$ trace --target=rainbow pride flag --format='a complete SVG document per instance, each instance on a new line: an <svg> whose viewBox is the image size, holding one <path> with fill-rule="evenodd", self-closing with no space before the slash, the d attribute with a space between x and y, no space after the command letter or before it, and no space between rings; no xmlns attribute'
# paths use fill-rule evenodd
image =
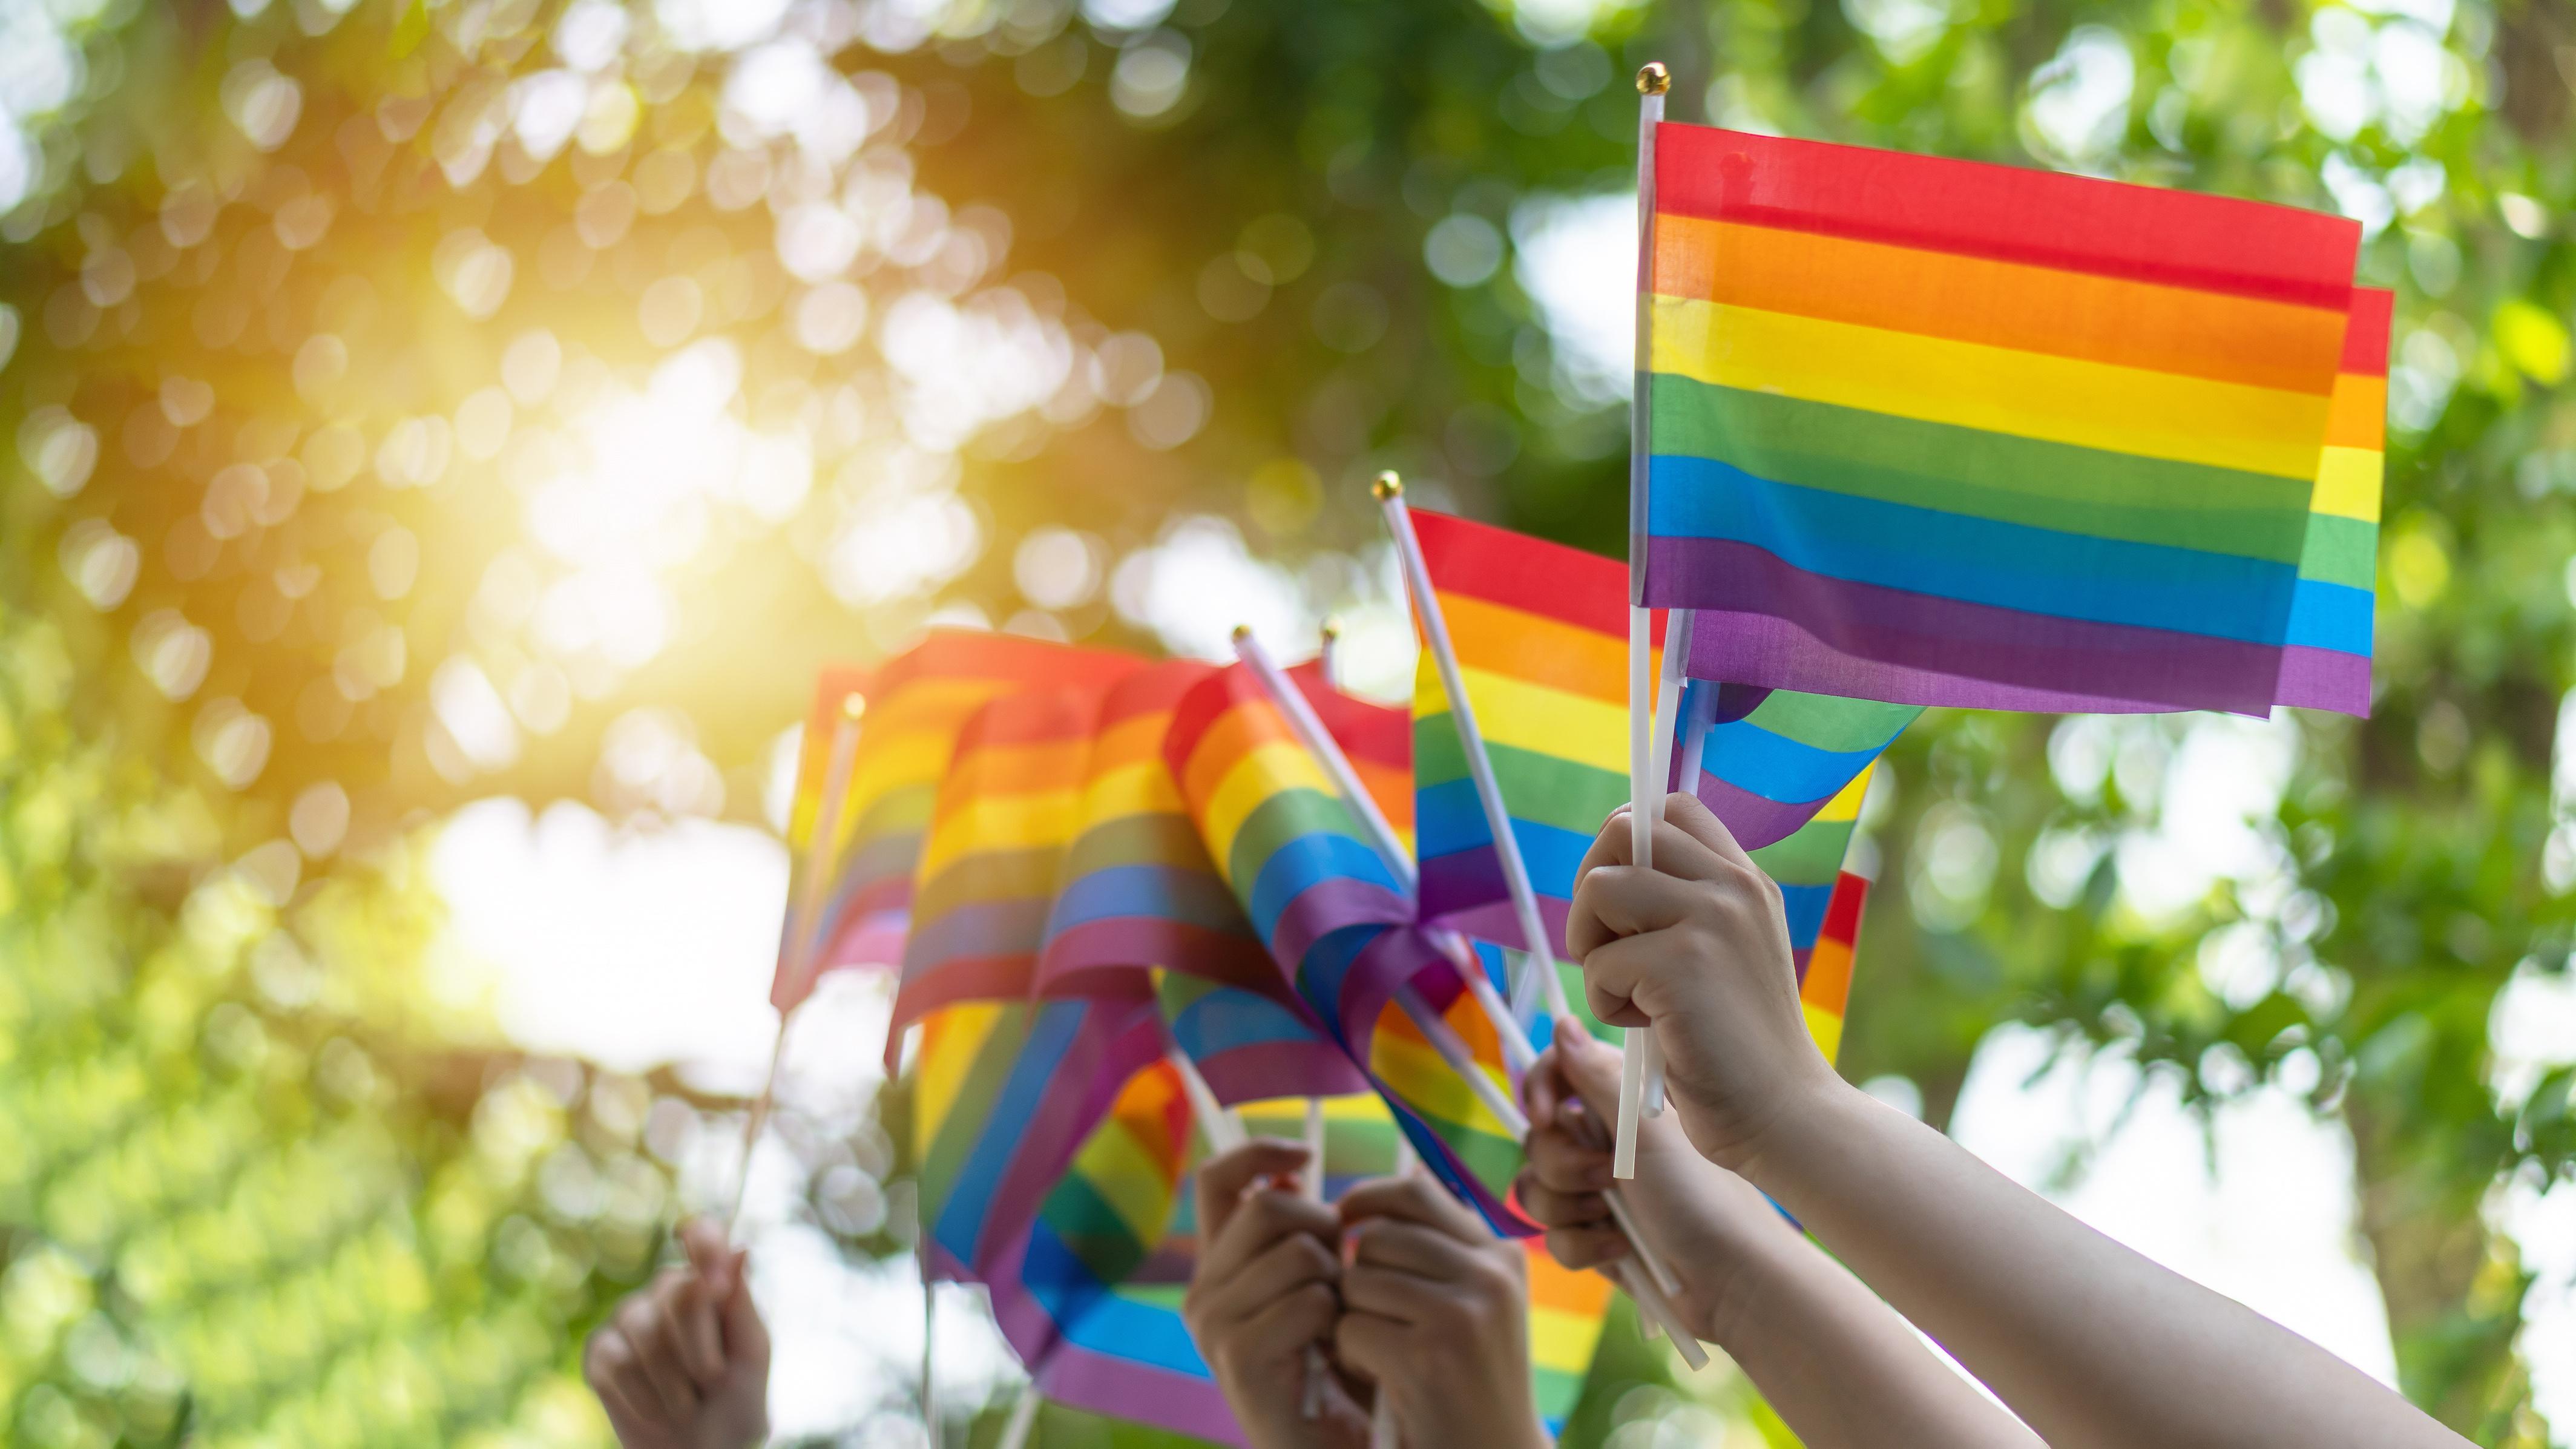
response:
<svg viewBox="0 0 2576 1449"><path fill-rule="evenodd" d="M1084 998L1051 1002L967 1001L927 1014L913 1068L913 1139L917 1155L919 1200L933 1271L954 1279L982 1280L1018 1238L1133 1075L1158 1061L1162 1049L1159 1024L1149 1001Z"/></svg>
<svg viewBox="0 0 2576 1449"><path fill-rule="evenodd" d="M1322 768L1304 749L1249 670L1237 664L1218 671L1185 694L1175 711L1163 751L1209 853L1277 964L1310 1002L1324 1006L1298 975L1312 945L1331 933L1354 927L1411 925L1414 905ZM1357 732L1344 743L1371 794L1385 800L1376 781L1391 776L1385 730ZM1338 738L1369 706L1309 687L1298 682Z"/></svg>
<svg viewBox="0 0 2576 1449"><path fill-rule="evenodd" d="M1098 691L1034 688L997 698L971 716L960 731L918 859L919 886L888 1034L890 1061L908 1024L931 1008L966 999L1013 999L1030 995L1063 858L1078 826L1086 768L1102 700ZM1135 999L1148 999L1141 979L1130 988Z"/></svg>
<svg viewBox="0 0 2576 1449"><path fill-rule="evenodd" d="M2264 712L2274 703L2352 293L2358 224L2302 211L2065 175L1663 123L1654 132L1652 250L1643 260L1652 372L1640 380L1651 448L1643 495L1631 500L1636 601L1702 610L1692 673L1733 682L1929 705L2025 707L2023 690L2133 701L2133 707Z"/></svg>
<svg viewBox="0 0 2576 1449"><path fill-rule="evenodd" d="M1837 1060L1849 994L1859 931L1870 883L1866 877L1844 872L1834 885L1819 929L1809 945L1794 952L1803 1014L1812 1036L1829 1064Z"/></svg>
<svg viewBox="0 0 2576 1449"><path fill-rule="evenodd" d="M1108 689L1082 779L1077 832L1064 860L1063 879L1049 914L1037 980L1043 994L1079 993L1088 979L1128 980L1156 967L1293 1000L1287 985L1202 842L1162 748L1182 697L1217 672L1214 665L1172 660L1140 671Z"/></svg>
<svg viewBox="0 0 2576 1449"><path fill-rule="evenodd" d="M2367 716L2370 703L2377 546L2383 477L2388 358L2393 319L2393 291L2356 287L2331 404L2327 434L2293 601L2279 703Z"/></svg>
<svg viewBox="0 0 2576 1449"><path fill-rule="evenodd" d="M1434 1056L1380 1053L1382 1031L1405 1016L1396 1004L1398 990L1409 988L1433 1011L1457 1020L1472 1012L1459 962L1413 921L1414 901L1377 852L1321 767L1295 737L1249 671L1237 666L1215 674L1183 698L1164 749L1213 858L1301 999L1390 1105L1428 1167L1503 1232L1531 1231L1505 1198L1519 1149L1489 1116L1456 1104L1469 1090ZM1341 696L1307 674L1296 681L1400 832L1409 825L1409 727L1405 713ZM1484 1025L1480 1051L1500 1070L1500 1044Z"/></svg>
<svg viewBox="0 0 2576 1449"><path fill-rule="evenodd" d="M1156 999L1170 1040L1189 1058L1220 1103L1235 1105L1294 1093L1299 1100L1369 1091L1369 1084L1300 998L1221 983L1168 970L1154 972Z"/></svg>
<svg viewBox="0 0 2576 1449"><path fill-rule="evenodd" d="M1617 561L1491 526L1416 508L1414 526L1481 734L1556 956L1564 955L1563 933L1577 867L1610 812L1627 801L1627 570ZM1437 664L1427 648L1419 659L1411 711L1423 921L1519 947L1523 942Z"/></svg>
<svg viewBox="0 0 2576 1449"><path fill-rule="evenodd" d="M1059 1403L1220 1443L1241 1445L1244 1437L1179 1314L1192 1256L1187 1246L1170 1243L1172 1228L1185 1209L1192 1131L1188 1109L1174 1070L1158 1061L1127 1079L1110 1111L1078 1151L1064 1177L1048 1195L1018 1252L989 1282L996 1320L1042 1394Z"/></svg>
<svg viewBox="0 0 2576 1449"><path fill-rule="evenodd" d="M1078 832L1068 852L1038 963L1035 989L1047 997L1104 990L1155 995L1173 1042L1191 1059L1223 1103L1288 1093L1322 1096L1366 1090L1366 1085L1291 988L1207 852L1161 747L1182 696L1215 673L1212 665L1176 660L1146 668L1111 687L1104 700L1083 783Z"/></svg>
<svg viewBox="0 0 2576 1449"><path fill-rule="evenodd" d="M772 1003L784 1013L802 1002L823 970L898 965L915 873L938 789L965 720L991 699L1025 688L1107 686L1144 663L1129 656L1000 634L934 629L916 646L877 668L867 677L868 705L832 850L829 893L820 910L811 970L782 974L773 984ZM828 749L829 730L809 727L805 757Z"/></svg>

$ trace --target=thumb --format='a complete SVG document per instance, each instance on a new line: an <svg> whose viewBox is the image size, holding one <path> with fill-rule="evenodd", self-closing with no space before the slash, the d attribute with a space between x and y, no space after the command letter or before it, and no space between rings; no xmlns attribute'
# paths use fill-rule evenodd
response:
<svg viewBox="0 0 2576 1449"><path fill-rule="evenodd" d="M747 1271L747 1249L727 1255L732 1289L722 1304L723 1322L729 1355L734 1360L758 1364L765 1370L770 1350L769 1337L752 1298Z"/></svg>
<svg viewBox="0 0 2576 1449"><path fill-rule="evenodd" d="M1569 1020L1558 1027L1554 1053L1559 1075L1589 1113L1603 1122L1616 1121L1620 1087L1621 1053Z"/></svg>

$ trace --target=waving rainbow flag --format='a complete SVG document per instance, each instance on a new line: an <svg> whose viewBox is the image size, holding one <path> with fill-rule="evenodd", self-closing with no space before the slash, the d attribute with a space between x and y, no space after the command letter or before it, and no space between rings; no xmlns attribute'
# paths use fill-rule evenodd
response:
<svg viewBox="0 0 2576 1449"><path fill-rule="evenodd" d="M2358 224L2319 214L2109 181L1664 123L1654 133L1649 375L1641 380L1653 455L1631 518L1638 603L1703 610L1693 673L1734 682L1923 704L2007 707L2058 691L2134 702L2134 708L2269 710L2280 685L2291 607L2351 301Z"/></svg>
<svg viewBox="0 0 2576 1449"><path fill-rule="evenodd" d="M1416 529L1520 850L1559 951L1577 867L1604 820L1628 797L1624 569L1612 560L1485 525L1415 510ZM1795 943L1812 942L1842 860L1871 764L1920 712L1919 706L1691 682L1678 709L1674 788L1698 794L1784 889ZM1518 940L1503 882L1436 666L1426 655L1417 672L1414 715L1425 918L1488 939Z"/></svg>
<svg viewBox="0 0 2576 1449"><path fill-rule="evenodd" d="M1085 769L1102 699L1097 691L1037 688L994 699L969 718L960 732L920 854L918 892L888 1035L890 1061L908 1024L928 1009L960 1000L1021 998L1030 995L1062 861L1078 825ZM1145 1000L1145 982L1137 981L1130 994Z"/></svg>
<svg viewBox="0 0 2576 1449"><path fill-rule="evenodd" d="M1076 998L1055 1002L967 1001L929 1012L915 1057L913 1119L920 1209L934 1272L956 1279L983 1280L1016 1241L1129 1079L1161 1056L1161 1033L1150 1002Z"/></svg>
<svg viewBox="0 0 2576 1449"><path fill-rule="evenodd" d="M1185 799L1225 878L1305 1003L1388 1102L1429 1168L1502 1231L1526 1234L1530 1226L1506 1205L1509 1179L1518 1166L1518 1146L1471 1099L1467 1086L1427 1049L1407 1053L1401 1034L1419 1034L1396 1004L1399 989L1411 989L1433 1011L1462 1022L1473 1012L1458 962L1413 922L1414 904L1319 765L1294 736L1249 671L1237 666L1213 676L1184 697L1164 746ZM1367 704L1324 688L1310 677L1297 680L1381 807L1405 830L1407 721L1403 712ZM1483 1034L1466 1036L1499 1071L1502 1057L1490 1027L1476 1017Z"/></svg>
<svg viewBox="0 0 2576 1449"><path fill-rule="evenodd" d="M1518 846L1558 957L1578 865L1608 815L1627 800L1627 570L1614 560L1483 524L1416 508L1414 527ZM1418 662L1412 714L1423 921L1521 946L1498 859L1436 663L1427 648Z"/></svg>
<svg viewBox="0 0 2576 1449"><path fill-rule="evenodd" d="M802 1002L823 970L898 964L915 872L938 789L965 720L988 701L1023 688L1106 686L1143 665L1132 657L1001 634L934 629L919 644L874 670L866 680L868 706L840 816L810 970L789 972L784 948L771 1002L784 1013ZM819 777L821 751L828 748L829 729L809 727L806 756Z"/></svg>
<svg viewBox="0 0 2576 1449"><path fill-rule="evenodd" d="M2293 603L2279 703L2368 715L2370 703L2378 529L2383 479L2388 356L2393 319L2393 291L2356 287L2331 404L2328 427Z"/></svg>

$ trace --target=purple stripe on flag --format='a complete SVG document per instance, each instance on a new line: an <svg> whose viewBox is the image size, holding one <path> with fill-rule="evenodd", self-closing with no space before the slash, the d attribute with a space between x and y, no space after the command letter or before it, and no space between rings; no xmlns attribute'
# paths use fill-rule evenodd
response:
<svg viewBox="0 0 2576 1449"><path fill-rule="evenodd" d="M1490 843L1425 859L1419 867L1423 924L1450 928L1474 937L1516 949L1525 949L1523 935L1512 907L1495 848ZM1565 953L1564 934L1571 903L1541 894L1536 901L1543 923L1551 934L1550 946L1561 958Z"/></svg>
<svg viewBox="0 0 2576 1449"><path fill-rule="evenodd" d="M1414 983L1432 1010L1443 1010L1461 991L1457 964L1419 929L1401 927L1384 930L1357 951L1341 982L1337 1010L1343 1037L1365 1055L1380 1017L1400 986Z"/></svg>
<svg viewBox="0 0 2576 1449"><path fill-rule="evenodd" d="M1347 876L1331 876L1303 890L1283 908L1271 932L1271 953L1279 964L1293 973L1317 940L1334 931L1358 925L1390 925L1408 923L1413 913L1411 904L1383 885Z"/></svg>
<svg viewBox="0 0 2576 1449"><path fill-rule="evenodd" d="M2369 656L2292 644L2286 651L2279 690L2280 704L2336 711L2367 718L2371 704L2372 661Z"/></svg>
<svg viewBox="0 0 2576 1449"><path fill-rule="evenodd" d="M1099 976L1159 966L1190 976L1244 988L1286 1000L1292 996L1281 971L1257 939L1158 917L1116 917L1089 922L1061 931L1048 943L1038 966L1036 988L1041 995L1068 995L1099 989Z"/></svg>
<svg viewBox="0 0 2576 1449"><path fill-rule="evenodd" d="M1691 791L1724 823L1744 850L1754 850L1786 838L1813 818L1829 800L1794 803L1776 802L1742 789L1705 770Z"/></svg>
<svg viewBox="0 0 2576 1449"><path fill-rule="evenodd" d="M1285 1096L1338 1096L1371 1091L1369 1081L1339 1048L1319 1037L1308 1041L1269 1041L1223 1050L1195 1061L1216 1099L1228 1105Z"/></svg>
<svg viewBox="0 0 2576 1449"><path fill-rule="evenodd" d="M2172 631L2070 619L1843 581L1798 569L1760 548L1727 540L1659 537L1651 540L1649 604L1700 609L1688 663L1694 677L1899 703L2031 711L2102 708L2097 704L2033 703L2037 700L2125 701L2127 710L2215 709L2257 715L2269 712L2281 671L2282 647Z"/></svg>
<svg viewBox="0 0 2576 1449"><path fill-rule="evenodd" d="M977 1237L976 1258L986 1261L1028 1230L1047 1197L1130 1078L1162 1055L1160 1016L1150 995L1120 1003L1107 1001L1087 1005L1076 1036L1050 1073L1050 1085L1031 1116L1018 1128L1020 1142L992 1196Z"/></svg>
<svg viewBox="0 0 2576 1449"><path fill-rule="evenodd" d="M909 909L901 905L857 915L848 920L819 957L817 971L857 968L899 969L909 931Z"/></svg>
<svg viewBox="0 0 2576 1449"><path fill-rule="evenodd" d="M1241 1429L1213 1381L1091 1351L1070 1343L1059 1346L1037 1378L1045 1398L1106 1417L1138 1421L1195 1438L1231 1446L1245 1444Z"/></svg>

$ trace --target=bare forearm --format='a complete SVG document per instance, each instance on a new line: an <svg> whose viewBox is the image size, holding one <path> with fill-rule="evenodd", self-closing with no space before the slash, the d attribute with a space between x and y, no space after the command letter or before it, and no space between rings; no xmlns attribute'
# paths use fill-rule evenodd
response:
<svg viewBox="0 0 2576 1449"><path fill-rule="evenodd" d="M1735 1290L1714 1318L1719 1342L1809 1449L2012 1449L2040 1444L2033 1434L1938 1360L1896 1313L1840 1265L1784 1223L1744 1258Z"/></svg>
<svg viewBox="0 0 2576 1449"><path fill-rule="evenodd" d="M1820 1093L1768 1140L1747 1173L1893 1306L1945 1345L2049 1442L2062 1445L2147 1446L2459 1446L2461 1441L2374 1381L2303 1338L2115 1243L2008 1180L1932 1129L1846 1088Z"/></svg>

